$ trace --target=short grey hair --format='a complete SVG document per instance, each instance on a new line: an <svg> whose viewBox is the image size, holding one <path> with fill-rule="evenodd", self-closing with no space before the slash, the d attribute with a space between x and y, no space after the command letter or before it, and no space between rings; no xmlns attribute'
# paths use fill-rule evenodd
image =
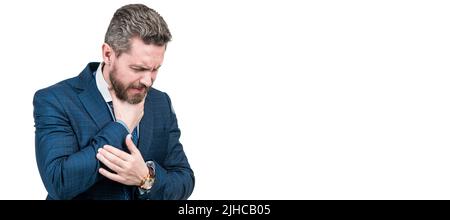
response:
<svg viewBox="0 0 450 220"><path fill-rule="evenodd" d="M163 18L154 10L142 4L129 4L120 8L115 12L105 35L105 43L112 47L117 56L129 50L130 48L130 39L134 37L138 37L143 40L147 44L153 44L159 46L166 46L172 37L168 27Z"/></svg>

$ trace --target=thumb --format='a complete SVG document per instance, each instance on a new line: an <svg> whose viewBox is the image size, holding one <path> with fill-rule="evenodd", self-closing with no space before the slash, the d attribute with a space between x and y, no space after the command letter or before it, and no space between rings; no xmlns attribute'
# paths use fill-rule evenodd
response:
<svg viewBox="0 0 450 220"><path fill-rule="evenodd" d="M138 150L134 143L133 142L131 136L132 138L131 134L129 134L126 136L126 140L125 141L128 148L131 154L134 154L137 150L138 152Z"/></svg>

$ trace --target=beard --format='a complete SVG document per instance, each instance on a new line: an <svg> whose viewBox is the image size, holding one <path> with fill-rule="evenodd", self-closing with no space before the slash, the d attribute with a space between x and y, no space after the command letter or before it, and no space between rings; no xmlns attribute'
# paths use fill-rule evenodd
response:
<svg viewBox="0 0 450 220"><path fill-rule="evenodd" d="M109 75L110 75L110 79L112 87L113 88L118 99L125 101L131 104L137 104L141 102L144 99L150 88L146 86L138 81L135 82L128 85L126 85L120 81L119 80L118 81L116 68L113 67ZM127 91L131 89L144 89L144 92L136 94L129 96Z"/></svg>

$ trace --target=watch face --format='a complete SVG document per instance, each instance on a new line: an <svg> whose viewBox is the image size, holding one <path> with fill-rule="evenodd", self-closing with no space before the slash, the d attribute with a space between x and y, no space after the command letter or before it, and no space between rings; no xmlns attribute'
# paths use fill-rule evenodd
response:
<svg viewBox="0 0 450 220"><path fill-rule="evenodd" d="M152 177L148 180L150 188L153 186L155 178Z"/></svg>
<svg viewBox="0 0 450 220"><path fill-rule="evenodd" d="M154 182L154 178L149 177L151 178L146 179L144 183L141 187L142 188L146 190L148 190L152 187Z"/></svg>
<svg viewBox="0 0 450 220"><path fill-rule="evenodd" d="M154 169L156 169L150 163L146 163L146 164L149 169L149 175L144 179L142 184L141 187L143 189L148 190L153 186L155 179L155 173Z"/></svg>

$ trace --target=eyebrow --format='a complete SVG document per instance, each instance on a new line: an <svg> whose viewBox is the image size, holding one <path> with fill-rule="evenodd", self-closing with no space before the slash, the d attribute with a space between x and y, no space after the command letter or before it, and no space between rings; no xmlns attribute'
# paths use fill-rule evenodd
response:
<svg viewBox="0 0 450 220"><path fill-rule="evenodd" d="M145 71L149 71L153 70L153 69L146 66L136 65L133 64L128 66L131 68ZM158 70L161 66L160 64L158 67L154 68L154 70Z"/></svg>

